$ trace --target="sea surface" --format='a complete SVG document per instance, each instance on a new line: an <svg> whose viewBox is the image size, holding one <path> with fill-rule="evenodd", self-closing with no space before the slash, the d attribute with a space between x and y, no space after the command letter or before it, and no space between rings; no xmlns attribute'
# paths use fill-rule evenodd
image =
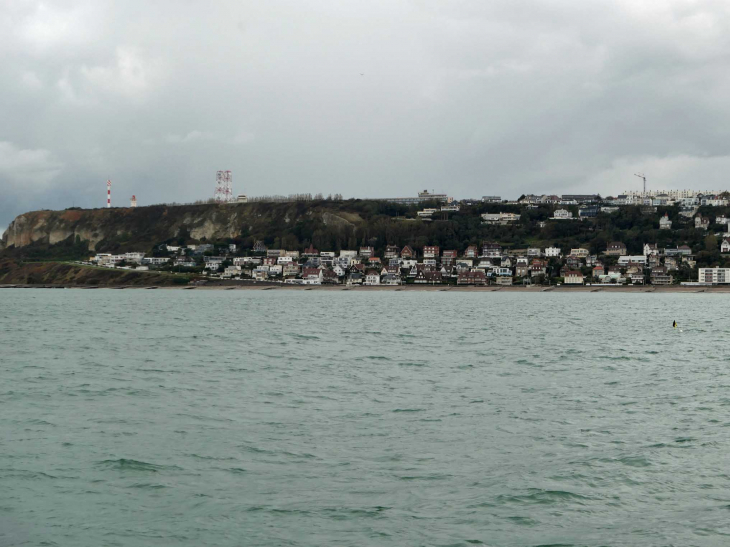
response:
<svg viewBox="0 0 730 547"><path fill-rule="evenodd" d="M363 546L730 545L730 294L497 293L322 291L38 290L0 289L0 546Z"/></svg>

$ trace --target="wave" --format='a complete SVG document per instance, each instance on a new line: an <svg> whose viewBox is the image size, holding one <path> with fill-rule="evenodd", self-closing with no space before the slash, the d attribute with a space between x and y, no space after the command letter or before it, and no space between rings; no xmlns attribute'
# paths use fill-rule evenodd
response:
<svg viewBox="0 0 730 547"><path fill-rule="evenodd" d="M132 459L122 458L111 460L105 460L98 462L99 467L110 469L129 471L152 472L159 472L167 470L183 470L179 467L174 465L161 465Z"/></svg>

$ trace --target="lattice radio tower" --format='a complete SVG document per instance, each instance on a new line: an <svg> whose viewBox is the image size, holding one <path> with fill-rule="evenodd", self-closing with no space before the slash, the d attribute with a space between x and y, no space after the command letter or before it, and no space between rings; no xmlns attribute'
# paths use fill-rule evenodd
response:
<svg viewBox="0 0 730 547"><path fill-rule="evenodd" d="M225 203L233 201L232 180L232 172L228 170L226 171L217 171L216 178L216 185L214 197L215 201L219 203Z"/></svg>

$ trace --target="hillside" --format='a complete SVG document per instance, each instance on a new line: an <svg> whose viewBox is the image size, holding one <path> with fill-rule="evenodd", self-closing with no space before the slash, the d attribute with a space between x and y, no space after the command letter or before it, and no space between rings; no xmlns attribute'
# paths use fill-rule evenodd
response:
<svg viewBox="0 0 730 547"><path fill-rule="evenodd" d="M720 256L718 239L712 233L725 231L726 227L713 223L717 215L730 215L728 208L714 207L701 208L699 213L713 221L708 230L696 229L692 220L682 217L676 207L661 207L647 215L635 206L626 206L611 214L601 212L596 218L562 221L550 220L555 206L542 205L531 209L514 205L481 203L462 207L459 212L435 215L432 222L416 219L417 208L370 200L324 201L285 203L214 204L81 210L37 211L20 215L10 224L0 244L0 255L17 260L74 260L88 257L89 252L118 253L132 251L150 252L159 243L235 242L243 249L251 248L256 240L261 240L270 248L303 250L312 244L320 250L337 250L371 245L379 255L387 244L420 248L428 244L461 252L469 245L493 240L507 249L555 245L567 249L582 246L594 253L603 252L610 241L625 242L629 254L641 254L644 242L657 243L660 248L689 245L697 257L698 265L724 264L725 258ZM521 215L519 221L509 225L484 225L479 214L486 212L515 212ZM673 222L672 230L659 230L659 218L666 213ZM576 213L578 207L566 207Z"/></svg>

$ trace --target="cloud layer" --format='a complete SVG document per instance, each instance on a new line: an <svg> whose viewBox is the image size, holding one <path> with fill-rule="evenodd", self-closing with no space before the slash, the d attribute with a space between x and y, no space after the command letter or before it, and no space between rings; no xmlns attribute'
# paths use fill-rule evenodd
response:
<svg viewBox="0 0 730 547"><path fill-rule="evenodd" d="M516 196L524 192L616 192L641 184L632 173L646 171L650 187L727 188L730 75L730 4L713 0L644 0L442 1L434 0L349 2L276 0L215 2L60 0L52 3L0 0L1 111L0 140L0 226L25 209L104 206L107 178L113 179L113 202L122 205L135 193L141 204L210 198L216 169L232 169L235 193L339 192L347 196L375 197L412 194L423 188L443 190L458 197Z"/></svg>

